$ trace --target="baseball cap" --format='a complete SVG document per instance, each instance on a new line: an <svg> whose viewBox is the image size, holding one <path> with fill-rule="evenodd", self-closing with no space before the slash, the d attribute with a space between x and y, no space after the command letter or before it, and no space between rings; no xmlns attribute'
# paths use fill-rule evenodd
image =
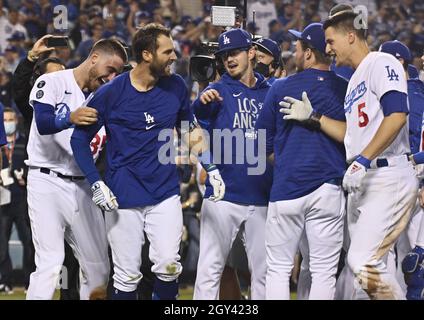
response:
<svg viewBox="0 0 424 320"><path fill-rule="evenodd" d="M291 35L300 40L302 40L310 45L314 48L325 54L325 50L326 46L324 29L323 28L323 24L319 23L311 23L301 32L292 29L288 30Z"/></svg>
<svg viewBox="0 0 424 320"><path fill-rule="evenodd" d="M260 38L253 43L257 45L257 46L261 48L268 53L273 56L274 60L274 61L278 61L280 59L281 51L279 45L274 41L270 39L266 38Z"/></svg>
<svg viewBox="0 0 424 320"><path fill-rule="evenodd" d="M406 45L401 42L397 40L393 40L395 41L389 41L385 42L380 46L379 51L382 52L388 53L394 56L398 59L401 58L405 60L408 63L412 61L412 58L411 53L409 49Z"/></svg>
<svg viewBox="0 0 424 320"><path fill-rule="evenodd" d="M219 55L225 52L237 49L246 48L251 47L252 43L252 39L250 33L242 29L236 28L238 29L232 29L221 34L218 39L218 50L214 55Z"/></svg>

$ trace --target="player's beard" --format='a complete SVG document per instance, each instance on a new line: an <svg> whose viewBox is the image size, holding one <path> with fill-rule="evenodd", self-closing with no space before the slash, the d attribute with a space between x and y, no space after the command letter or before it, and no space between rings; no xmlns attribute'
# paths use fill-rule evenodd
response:
<svg viewBox="0 0 424 320"><path fill-rule="evenodd" d="M88 75L88 90L92 92L96 90L103 84L102 79L94 66L89 70Z"/></svg>
<svg viewBox="0 0 424 320"><path fill-rule="evenodd" d="M170 61L163 62L159 62L155 59L150 65L149 68L152 75L157 78L165 76L170 76L171 74Z"/></svg>

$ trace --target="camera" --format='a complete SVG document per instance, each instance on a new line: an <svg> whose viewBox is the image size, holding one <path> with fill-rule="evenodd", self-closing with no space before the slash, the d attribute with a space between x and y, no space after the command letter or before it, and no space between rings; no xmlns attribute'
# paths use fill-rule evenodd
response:
<svg viewBox="0 0 424 320"><path fill-rule="evenodd" d="M189 69L191 78L195 81L203 83L208 82L215 80L217 72L221 75L225 72L225 68L222 63L221 59L216 59L214 54L218 49L218 42L203 42L201 45L201 54L196 55L190 58L190 65Z"/></svg>

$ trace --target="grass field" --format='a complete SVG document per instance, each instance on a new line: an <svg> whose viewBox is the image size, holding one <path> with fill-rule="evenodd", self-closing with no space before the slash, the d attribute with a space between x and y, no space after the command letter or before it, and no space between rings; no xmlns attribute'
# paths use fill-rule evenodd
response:
<svg viewBox="0 0 424 320"><path fill-rule="evenodd" d="M13 289L14 293L12 294L0 294L0 300L25 300L25 295L24 288L16 287ZM193 288L192 287L188 287L186 288L180 289L180 293L179 300L191 300L192 298L193 292ZM59 298L59 291L56 291L55 295L54 296L54 300L58 300Z"/></svg>

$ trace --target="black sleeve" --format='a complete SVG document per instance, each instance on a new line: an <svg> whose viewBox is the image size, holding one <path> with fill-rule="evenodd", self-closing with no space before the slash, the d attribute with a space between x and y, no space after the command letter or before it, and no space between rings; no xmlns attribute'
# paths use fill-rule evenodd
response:
<svg viewBox="0 0 424 320"><path fill-rule="evenodd" d="M30 61L26 57L20 61L12 77L12 95L17 107L22 114L24 118L27 122L31 123L33 111L31 106L29 104L29 98L32 87L31 86L30 81L35 63Z"/></svg>

